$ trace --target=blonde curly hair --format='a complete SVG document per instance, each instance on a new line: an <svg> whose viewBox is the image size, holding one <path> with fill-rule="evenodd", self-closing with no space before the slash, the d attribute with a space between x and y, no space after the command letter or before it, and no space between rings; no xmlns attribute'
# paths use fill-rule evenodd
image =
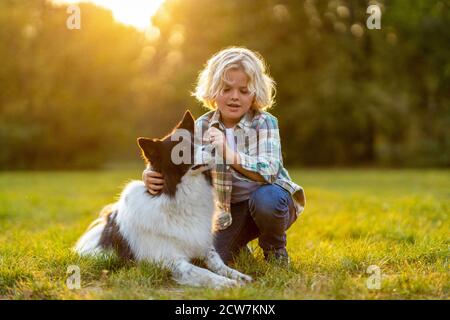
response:
<svg viewBox="0 0 450 320"><path fill-rule="evenodd" d="M216 109L215 99L225 85L225 76L227 71L231 69L241 69L248 75L248 89L254 96L253 108L264 111L272 107L274 103L275 93L275 82L269 75L264 60L260 54L246 48L240 47L230 47L220 51L212 56L206 64L204 69L200 72L195 91L191 94L207 108L212 110Z"/></svg>

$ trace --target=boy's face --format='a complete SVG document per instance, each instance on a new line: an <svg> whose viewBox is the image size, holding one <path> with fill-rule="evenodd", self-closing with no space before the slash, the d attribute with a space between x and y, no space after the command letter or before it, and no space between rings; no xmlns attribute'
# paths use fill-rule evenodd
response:
<svg viewBox="0 0 450 320"><path fill-rule="evenodd" d="M244 71L240 69L229 69L225 75L225 83L223 88L216 98L216 103L221 115L222 121L226 127L232 127L238 123L242 117L251 107L254 99L254 94L251 94L248 88L248 77Z"/></svg>

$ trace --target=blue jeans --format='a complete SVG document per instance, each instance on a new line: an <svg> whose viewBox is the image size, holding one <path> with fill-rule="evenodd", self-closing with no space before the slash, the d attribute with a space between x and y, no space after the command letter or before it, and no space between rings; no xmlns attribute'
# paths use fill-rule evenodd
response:
<svg viewBox="0 0 450 320"><path fill-rule="evenodd" d="M286 247L286 230L290 227L297 217L295 208L291 194L286 190L275 184L267 184L261 186L251 194L249 200L231 204L231 212L233 221L230 227L224 230L218 230L214 231L214 244L217 251L225 262L230 264L241 249L245 249L248 242L258 237L259 245L265 252Z"/></svg>

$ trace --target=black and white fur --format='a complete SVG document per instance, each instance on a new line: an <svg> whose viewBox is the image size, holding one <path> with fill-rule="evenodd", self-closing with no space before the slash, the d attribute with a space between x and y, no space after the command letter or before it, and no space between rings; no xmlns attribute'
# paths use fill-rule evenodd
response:
<svg viewBox="0 0 450 320"><path fill-rule="evenodd" d="M160 263L171 270L173 278L180 284L196 286L207 286L217 288L225 286L232 286L252 280L250 276L245 275L225 265L213 246L212 224L216 210L214 189L212 185L209 167L187 164L174 165L170 158L172 148L177 142L171 141L170 134L162 139L139 138L138 142L145 160L152 169L161 172L164 177L164 187L159 195L154 196L149 193L142 181L133 181L124 188L117 202L104 208L97 220L93 222L86 233L78 241L74 249L81 255L94 255L103 253L113 249L121 258ZM194 134L194 119L188 110L175 129L185 129ZM195 258L201 258L209 269L198 267L190 262Z"/></svg>

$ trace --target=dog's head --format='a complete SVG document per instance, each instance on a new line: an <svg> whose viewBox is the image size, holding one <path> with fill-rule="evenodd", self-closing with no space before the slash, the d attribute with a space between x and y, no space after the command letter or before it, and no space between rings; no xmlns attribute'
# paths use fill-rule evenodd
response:
<svg viewBox="0 0 450 320"><path fill-rule="evenodd" d="M140 148L145 162L151 165L152 169L163 174L165 183L163 191L170 194L174 194L176 189L176 185L180 182L182 177L187 174L197 174L205 170L206 166L194 164L194 135L195 121L190 111L187 110L182 119L175 127L172 132L163 138L159 139L153 139L141 137L137 139Z"/></svg>

